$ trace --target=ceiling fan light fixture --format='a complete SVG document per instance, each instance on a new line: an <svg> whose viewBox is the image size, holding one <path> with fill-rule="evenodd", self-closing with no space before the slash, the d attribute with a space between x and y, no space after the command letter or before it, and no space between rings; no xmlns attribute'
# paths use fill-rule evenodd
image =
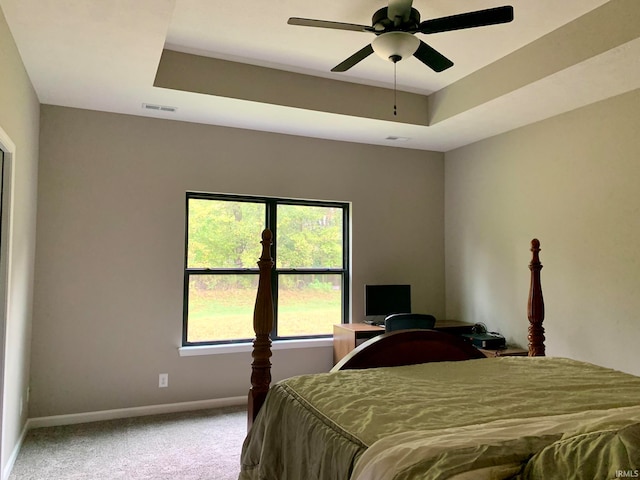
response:
<svg viewBox="0 0 640 480"><path fill-rule="evenodd" d="M373 40L372 45L374 52L383 59L391 61L395 63L400 60L409 57L415 53L419 46L420 42L414 35L406 32L388 32L378 36Z"/></svg>

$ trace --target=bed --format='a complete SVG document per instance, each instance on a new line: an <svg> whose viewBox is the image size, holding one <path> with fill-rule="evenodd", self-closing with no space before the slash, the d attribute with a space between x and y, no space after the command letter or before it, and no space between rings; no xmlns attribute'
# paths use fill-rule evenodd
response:
<svg viewBox="0 0 640 480"><path fill-rule="evenodd" d="M532 240L531 281L528 302L529 336L529 356L487 358L461 337L433 330L409 330L383 334L360 345L328 373L296 376L270 386L270 333L273 320L269 274L273 264L270 255L271 233L265 230L262 240L263 249L259 264L261 273L254 316L255 338L248 408L249 430L242 449L240 480L316 479L321 480L378 480L443 479L468 480L581 478L589 479L637 477L640 466L640 377L565 358L546 357L544 343L544 305L540 280L540 242Z"/></svg>

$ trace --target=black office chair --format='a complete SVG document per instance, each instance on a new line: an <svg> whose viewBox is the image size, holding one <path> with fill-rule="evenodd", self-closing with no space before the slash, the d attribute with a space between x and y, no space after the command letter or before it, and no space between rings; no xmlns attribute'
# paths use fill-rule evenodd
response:
<svg viewBox="0 0 640 480"><path fill-rule="evenodd" d="M436 319L433 315L413 313L399 313L390 315L385 318L385 332L408 329L430 329L434 328Z"/></svg>

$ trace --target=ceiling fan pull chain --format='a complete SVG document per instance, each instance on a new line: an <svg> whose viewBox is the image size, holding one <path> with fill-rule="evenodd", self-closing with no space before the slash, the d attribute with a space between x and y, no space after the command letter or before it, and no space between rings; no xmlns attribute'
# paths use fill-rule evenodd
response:
<svg viewBox="0 0 640 480"><path fill-rule="evenodd" d="M397 64L398 63L394 62L394 110L393 112L394 116L397 116Z"/></svg>

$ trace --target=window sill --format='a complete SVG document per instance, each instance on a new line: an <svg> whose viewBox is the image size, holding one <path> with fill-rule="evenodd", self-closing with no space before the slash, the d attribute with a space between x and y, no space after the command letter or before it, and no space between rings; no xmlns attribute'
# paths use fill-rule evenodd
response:
<svg viewBox="0 0 640 480"><path fill-rule="evenodd" d="M204 346L193 346L179 347L178 352L180 357L207 355L238 353L251 353L253 348L253 343L236 343L234 344L208 345ZM333 347L333 338L327 338L302 339L296 340L284 340L274 341L271 348L273 351L278 350L283 350L307 348L328 347Z"/></svg>

